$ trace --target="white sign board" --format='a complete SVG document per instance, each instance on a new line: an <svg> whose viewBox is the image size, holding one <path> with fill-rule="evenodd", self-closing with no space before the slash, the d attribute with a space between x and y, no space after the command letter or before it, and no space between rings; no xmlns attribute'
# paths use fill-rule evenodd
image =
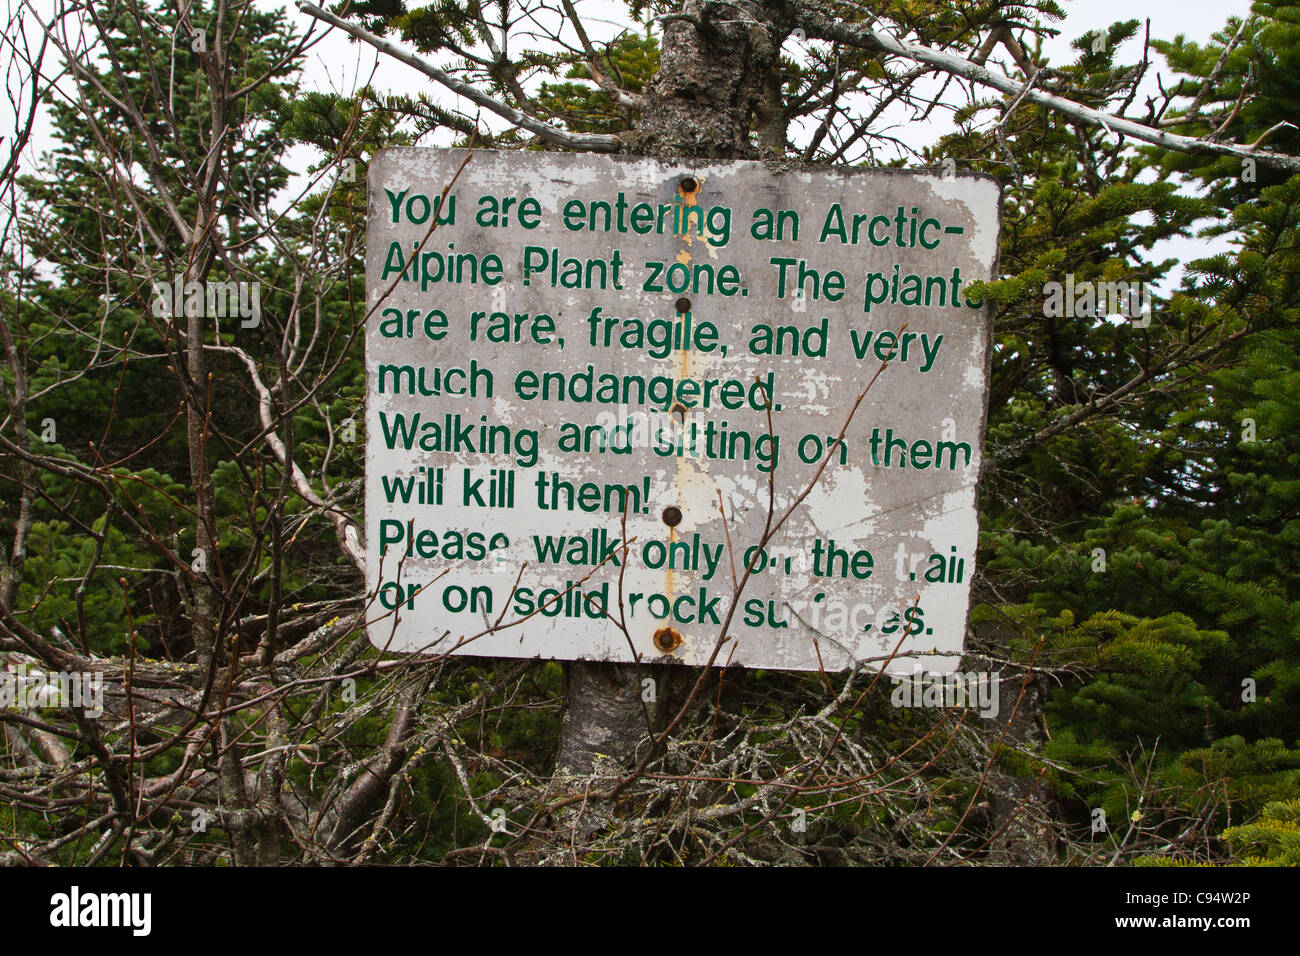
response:
<svg viewBox="0 0 1300 956"><path fill-rule="evenodd" d="M999 192L992 179L886 170L772 171L756 162L698 164L585 154L452 150L401 148L381 152L368 170L366 508L371 641L390 650L569 659L708 662L729 614L729 638L714 663L829 672L899 652L891 672L954 670L963 646L977 538L976 504L989 374L989 309L966 292L970 282L992 278L997 249ZM793 512L761 549L770 503L773 523Z"/></svg>

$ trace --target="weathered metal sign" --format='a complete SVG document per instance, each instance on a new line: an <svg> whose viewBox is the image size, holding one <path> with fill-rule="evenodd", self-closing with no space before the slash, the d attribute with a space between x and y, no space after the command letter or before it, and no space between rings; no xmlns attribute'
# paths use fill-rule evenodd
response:
<svg viewBox="0 0 1300 956"><path fill-rule="evenodd" d="M392 650L571 659L709 661L725 624L729 638L714 663L827 671L899 653L890 671L952 671L962 651L977 535L975 501L987 400L989 312L966 292L970 281L991 278L997 249L998 188L990 179L881 170L773 172L758 163L695 164L647 159L538 153L401 148L381 152L369 170L366 511L372 643Z"/></svg>

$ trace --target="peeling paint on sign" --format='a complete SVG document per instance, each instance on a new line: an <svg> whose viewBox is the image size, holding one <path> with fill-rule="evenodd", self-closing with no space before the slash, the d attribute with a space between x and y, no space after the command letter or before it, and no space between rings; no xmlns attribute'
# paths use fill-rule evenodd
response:
<svg viewBox="0 0 1300 956"><path fill-rule="evenodd" d="M748 162L694 165L651 159L517 152L400 148L382 152L369 167L366 514L372 643L393 650L568 659L708 661L730 612L729 640L715 662L776 669L839 670L858 660L882 661L898 650L890 672L954 671L962 651L977 537L975 490L980 470L989 372L989 309L966 291L972 281L993 278L998 236L998 187L992 179L883 170L772 171ZM756 549L768 519L770 493L776 520L799 503L764 549ZM749 562L754 572L737 600L734 588Z"/></svg>

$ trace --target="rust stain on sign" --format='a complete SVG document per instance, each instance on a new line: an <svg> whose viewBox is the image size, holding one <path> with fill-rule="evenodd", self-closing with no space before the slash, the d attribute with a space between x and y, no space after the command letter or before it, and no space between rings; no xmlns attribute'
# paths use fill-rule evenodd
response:
<svg viewBox="0 0 1300 956"><path fill-rule="evenodd" d="M681 646L684 642L678 630L672 627L661 627L654 633L653 640L655 647L663 653L671 653Z"/></svg>

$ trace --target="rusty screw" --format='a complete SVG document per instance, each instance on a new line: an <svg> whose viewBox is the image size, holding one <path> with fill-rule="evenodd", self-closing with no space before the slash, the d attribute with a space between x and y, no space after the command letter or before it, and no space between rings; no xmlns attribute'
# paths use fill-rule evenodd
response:
<svg viewBox="0 0 1300 956"><path fill-rule="evenodd" d="M662 513L662 519L664 523L670 527L675 527L681 522L683 515L679 507L670 505L665 508Z"/></svg>
<svg viewBox="0 0 1300 956"><path fill-rule="evenodd" d="M664 653L668 653L674 650L684 642L676 628L664 627L656 631L653 636L653 642L658 650Z"/></svg>
<svg viewBox="0 0 1300 956"><path fill-rule="evenodd" d="M691 307L691 300L686 297L680 297L676 303L676 308L679 313L685 313L690 311Z"/></svg>
<svg viewBox="0 0 1300 956"><path fill-rule="evenodd" d="M698 181L694 178L689 176L681 179L680 184L681 191L687 195L695 193L699 187Z"/></svg>

